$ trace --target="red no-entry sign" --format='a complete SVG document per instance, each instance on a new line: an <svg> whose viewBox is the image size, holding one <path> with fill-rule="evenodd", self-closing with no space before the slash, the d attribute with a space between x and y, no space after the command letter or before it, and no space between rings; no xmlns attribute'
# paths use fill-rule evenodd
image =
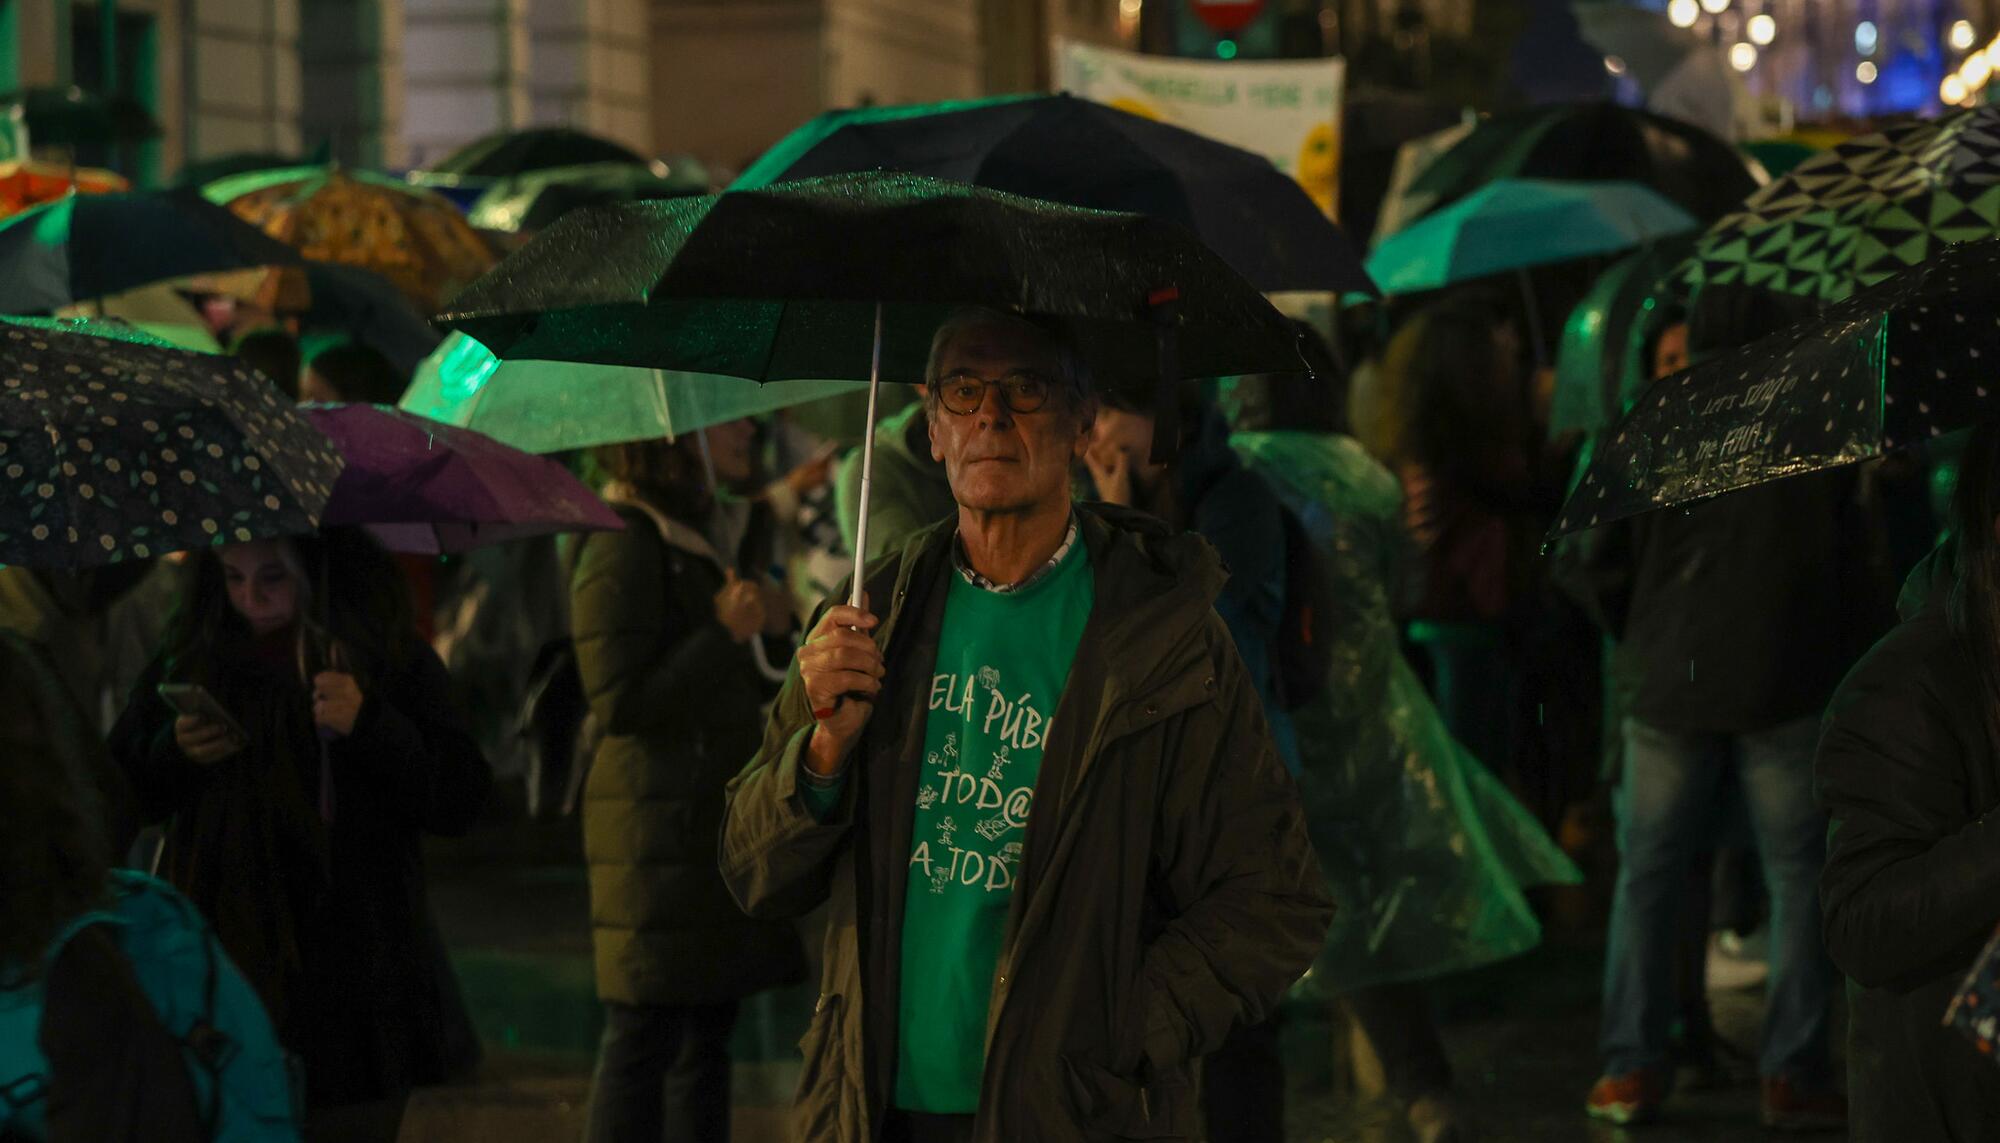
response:
<svg viewBox="0 0 2000 1143"><path fill-rule="evenodd" d="M1263 12L1266 0L1189 0L1192 11L1205 24L1218 33L1229 34L1238 32L1245 28Z"/></svg>

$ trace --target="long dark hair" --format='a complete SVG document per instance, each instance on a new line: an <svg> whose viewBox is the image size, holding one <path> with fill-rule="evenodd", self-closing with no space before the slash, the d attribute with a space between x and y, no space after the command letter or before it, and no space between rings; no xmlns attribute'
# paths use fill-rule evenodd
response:
<svg viewBox="0 0 2000 1143"><path fill-rule="evenodd" d="M1982 714L1991 743L2000 749L2000 540L1996 540L1995 521L2000 515L2000 421L1986 421L1974 430L1961 456L1958 478L1953 498L1949 564L1952 579L1947 600L1947 623L1971 662L1983 697Z"/></svg>
<svg viewBox="0 0 2000 1143"><path fill-rule="evenodd" d="M39 975L46 947L65 923L104 901L109 860L98 796L90 782L103 768L103 745L55 673L26 641L0 630L0 987L11 987Z"/></svg>
<svg viewBox="0 0 2000 1143"><path fill-rule="evenodd" d="M406 666L418 647L408 587L400 569L374 539L360 528L333 527L314 535L278 541L289 546L295 558L287 561L304 580L299 603L301 623L321 626L349 657L348 666L365 680L377 680ZM194 559L168 625L164 645L167 679L208 683L224 663L239 656L251 641L250 629L229 603L220 556L211 550Z"/></svg>
<svg viewBox="0 0 2000 1143"><path fill-rule="evenodd" d="M1503 352L1499 334L1509 319L1505 310L1479 294L1439 300L1418 313L1390 339L1379 364L1382 395L1373 424L1355 426L1368 450L1391 467L1415 463L1469 490L1506 477L1523 462L1520 431L1527 418L1518 363Z"/></svg>
<svg viewBox="0 0 2000 1143"><path fill-rule="evenodd" d="M696 438L690 433L673 440L651 439L599 446L590 453L591 466L601 478L626 484L669 517L699 526L708 517L714 502Z"/></svg>

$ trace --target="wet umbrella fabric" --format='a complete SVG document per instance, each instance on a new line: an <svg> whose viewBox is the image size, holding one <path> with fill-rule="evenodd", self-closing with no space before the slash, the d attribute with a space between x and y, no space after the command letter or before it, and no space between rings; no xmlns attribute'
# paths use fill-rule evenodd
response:
<svg viewBox="0 0 2000 1143"><path fill-rule="evenodd" d="M1659 381L1647 389L1631 412L1605 432L1591 464L1561 511L1553 534L1558 535L1784 478L1863 460L1894 448L1919 443L2000 415L2000 379L1994 378L1993 363L2000 360L2000 239L1952 247L1927 262L1853 296L1798 325Z"/></svg>
<svg viewBox="0 0 2000 1143"><path fill-rule="evenodd" d="M336 450L266 380L234 358L185 351L107 323L9 318L0 324L0 490L0 562L36 567L81 567L314 530L342 465Z"/></svg>
<svg viewBox="0 0 2000 1143"><path fill-rule="evenodd" d="M436 194L381 175L329 166L255 172L208 185L202 193L311 259L361 267L389 279L418 307L431 313L493 264L493 255L455 206Z"/></svg>
<svg viewBox="0 0 2000 1143"><path fill-rule="evenodd" d="M308 261L302 272L309 300L300 318L302 339L317 335L343 336L368 346L383 354L403 375L410 375L442 339L426 318L395 285L378 274L364 268L323 261Z"/></svg>
<svg viewBox="0 0 2000 1143"><path fill-rule="evenodd" d="M981 304L1063 323L1099 379L1156 378L1159 341L1155 317L1173 313L1181 376L1303 371L1291 326L1261 295L1183 228L1145 216L1084 210L909 174L834 176L718 195L592 208L564 217L468 289L438 323L470 334L503 359L534 358L681 370L761 381L870 378L877 304L883 303L881 375L892 380L919 381L936 327L955 307ZM1162 290L1174 292L1171 309L1147 306Z"/></svg>
<svg viewBox="0 0 2000 1143"><path fill-rule="evenodd" d="M463 551L491 544L559 532L619 530L623 525L614 511L558 463L508 446L483 435L383 405L302 405L303 414L333 442L346 462L323 512L323 525L364 525L391 551L427 554Z"/></svg>
<svg viewBox="0 0 2000 1143"><path fill-rule="evenodd" d="M705 194L713 187L706 167L691 159L668 164L639 166L628 163L602 163L545 169L501 180L479 195L467 209L466 219L474 228L518 234L538 232L564 214L584 206Z"/></svg>
<svg viewBox="0 0 2000 1143"><path fill-rule="evenodd" d="M1696 220L1664 197L1638 184L1511 179L1499 181L1381 241L1367 260L1370 274L1387 293L1402 293L1436 289L1459 282L1531 267L1626 250L1651 241L1697 228Z"/></svg>
<svg viewBox="0 0 2000 1143"><path fill-rule="evenodd" d="M1350 243L1294 180L1264 157L1174 126L1066 94L834 112L822 115L781 141L733 185L737 189L765 186L777 181L873 170L894 170L955 180L1019 195L1094 209L1133 212L1169 219L1195 231L1208 246L1260 290L1374 291Z"/></svg>
<svg viewBox="0 0 2000 1143"><path fill-rule="evenodd" d="M439 176L494 179L556 167L611 162L644 166L649 160L621 144L570 128L532 128L491 134L466 145L416 175L419 182Z"/></svg>
<svg viewBox="0 0 2000 1143"><path fill-rule="evenodd" d="M1823 300L1837 300L1924 261L1947 244L2000 236L2000 106L1983 106L1936 118L1897 124L1878 133L1846 140L1804 161L1708 228L1681 275L1689 288L1741 284Z"/></svg>
<svg viewBox="0 0 2000 1143"><path fill-rule="evenodd" d="M541 360L500 360L476 340L455 332L417 367L412 384L400 403L403 409L438 421L473 429L530 453L551 453L619 442L675 436L744 417L760 415L807 402L866 390L865 382L797 380L780 385L754 385L730 378L665 370Z"/></svg>
<svg viewBox="0 0 2000 1143"><path fill-rule="evenodd" d="M299 262L298 252L192 192L137 192L67 197L36 207L0 223L0 313L41 314L171 279L200 274Z"/></svg>
<svg viewBox="0 0 2000 1143"><path fill-rule="evenodd" d="M1500 178L1525 178L1638 182L1660 193L1699 219L1716 219L1734 209L1758 186L1746 159L1729 144L1690 124L1608 103L1578 103L1516 112L1487 119L1427 167L1410 186L1413 193L1437 195L1432 211L1459 200Z"/></svg>

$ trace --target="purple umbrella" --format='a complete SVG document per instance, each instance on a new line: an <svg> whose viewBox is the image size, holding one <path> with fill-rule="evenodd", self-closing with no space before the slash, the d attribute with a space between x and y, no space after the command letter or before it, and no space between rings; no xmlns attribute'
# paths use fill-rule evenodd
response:
<svg viewBox="0 0 2000 1143"><path fill-rule="evenodd" d="M510 447L478 432L447 425L391 407L361 404L311 404L300 407L316 428L333 440L346 462L322 515L322 525L364 525L391 551L434 555L555 532L619 530L623 522L590 489L556 462Z"/></svg>

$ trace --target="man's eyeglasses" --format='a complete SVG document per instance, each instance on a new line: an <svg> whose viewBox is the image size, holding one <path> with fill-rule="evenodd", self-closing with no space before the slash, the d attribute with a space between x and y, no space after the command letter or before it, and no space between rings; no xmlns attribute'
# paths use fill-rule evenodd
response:
<svg viewBox="0 0 2000 1143"><path fill-rule="evenodd" d="M944 408L955 415L967 416L977 413L984 403L988 386L998 387L1003 405L1013 414L1035 413L1046 404L1054 385L1047 375L1032 371L1014 371L994 380L988 380L968 370L958 370L935 379L932 383Z"/></svg>

